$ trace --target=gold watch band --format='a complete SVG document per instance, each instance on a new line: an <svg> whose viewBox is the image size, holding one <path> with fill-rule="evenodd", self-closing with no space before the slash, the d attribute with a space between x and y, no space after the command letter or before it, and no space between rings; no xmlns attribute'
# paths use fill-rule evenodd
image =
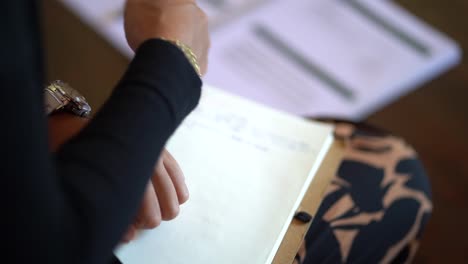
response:
<svg viewBox="0 0 468 264"><path fill-rule="evenodd" d="M198 59L196 55L195 55L193 51L189 46L178 40L173 40L164 38L160 38L160 39L168 42L178 47L184 54L189 61L191 65L192 65L196 72L200 77L202 76L201 73L200 67L198 63Z"/></svg>

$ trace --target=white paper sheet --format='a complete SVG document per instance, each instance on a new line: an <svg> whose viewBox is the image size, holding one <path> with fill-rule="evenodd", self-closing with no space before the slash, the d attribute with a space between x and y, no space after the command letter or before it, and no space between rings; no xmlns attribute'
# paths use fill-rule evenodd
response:
<svg viewBox="0 0 468 264"><path fill-rule="evenodd" d="M199 0L200 5L207 11L211 21L212 41L208 73L205 82L237 94L297 115L341 117L356 120L363 118L453 66L460 59L460 50L454 42L442 35L390 1L376 0ZM126 43L122 27L123 20L121 15L123 0L61 0L76 12L129 58L133 55Z"/></svg>
<svg viewBox="0 0 468 264"><path fill-rule="evenodd" d="M311 182L332 141L332 126L314 123L280 113L226 94L222 91L206 87L199 107L186 119L168 144L168 149L178 161L186 177L186 182L190 192L190 200L182 206L179 216L173 221L165 222L154 230L144 233L135 241L118 249L116 254L124 264L179 263L207 264L212 263L271 263L296 210Z"/></svg>

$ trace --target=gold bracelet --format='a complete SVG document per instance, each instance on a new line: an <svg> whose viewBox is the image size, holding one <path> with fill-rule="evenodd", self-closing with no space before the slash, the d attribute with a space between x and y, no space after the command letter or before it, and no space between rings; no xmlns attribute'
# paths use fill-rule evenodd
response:
<svg viewBox="0 0 468 264"><path fill-rule="evenodd" d="M161 37L160 39L168 42L176 46L182 51L193 67L198 75L201 77L201 71L199 66L197 57L189 46L185 44L178 40L174 40L163 38Z"/></svg>

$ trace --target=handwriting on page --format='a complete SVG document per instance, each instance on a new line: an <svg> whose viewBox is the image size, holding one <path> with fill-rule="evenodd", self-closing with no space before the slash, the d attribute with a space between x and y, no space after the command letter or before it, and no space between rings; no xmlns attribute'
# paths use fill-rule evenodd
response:
<svg viewBox="0 0 468 264"><path fill-rule="evenodd" d="M247 116L243 116L236 113L213 107L205 107L201 105L184 121L182 126L189 130L198 129L204 129L243 144L249 145L261 151L267 152L273 150L291 151L304 153L310 151L311 146L307 143L275 132L273 126L269 129L265 128L268 126L259 126Z"/></svg>

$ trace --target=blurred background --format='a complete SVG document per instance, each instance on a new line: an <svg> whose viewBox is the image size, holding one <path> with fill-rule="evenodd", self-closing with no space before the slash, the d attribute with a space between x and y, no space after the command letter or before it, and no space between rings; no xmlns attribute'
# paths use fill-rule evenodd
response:
<svg viewBox="0 0 468 264"><path fill-rule="evenodd" d="M405 138L416 149L428 172L433 187L434 212L423 238L420 250L416 258L416 263L464 263L468 258L468 212L467 208L468 198L468 115L468 61L464 56L459 64L419 85L384 105L365 115L361 120ZM124 71L129 61L129 57L94 30L77 15L57 0L44 0L43 5L43 19L44 37L49 80L62 79L70 83L84 94L95 108L99 107L106 99ZM452 39L458 44L462 51L468 51L468 1L462 0L443 1L429 0L418 0L406 1L399 0L394 1L416 16ZM88 4L92 1L82 0Z"/></svg>

